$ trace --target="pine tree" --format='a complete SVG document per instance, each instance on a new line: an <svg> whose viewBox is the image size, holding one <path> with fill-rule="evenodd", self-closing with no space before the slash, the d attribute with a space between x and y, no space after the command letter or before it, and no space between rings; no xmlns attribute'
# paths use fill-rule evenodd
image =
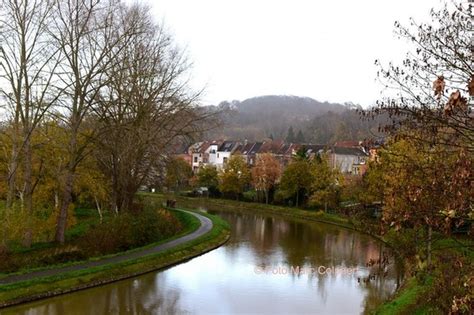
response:
<svg viewBox="0 0 474 315"><path fill-rule="evenodd" d="M295 136L294 131L292 126L290 126L288 130L287 136L286 138L286 142L289 143L294 143L296 139Z"/></svg>
<svg viewBox="0 0 474 315"><path fill-rule="evenodd" d="M304 135L303 134L301 130L300 129L296 137L295 142L299 144L303 144L305 141Z"/></svg>

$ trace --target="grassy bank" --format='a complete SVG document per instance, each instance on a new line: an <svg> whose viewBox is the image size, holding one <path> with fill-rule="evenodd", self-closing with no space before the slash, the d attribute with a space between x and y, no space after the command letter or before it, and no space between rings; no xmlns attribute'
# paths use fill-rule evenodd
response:
<svg viewBox="0 0 474 315"><path fill-rule="evenodd" d="M436 240L433 244L433 267L429 270L424 262L419 259L426 247L422 246L415 250L412 242L413 238L409 231L388 233L382 236L376 234L377 229L369 223L357 221L356 219L325 213L321 211L315 211L253 203L222 199L180 197L176 197L179 206L188 207L206 207L211 210L214 208L222 210L239 211L249 211L286 217L332 224L370 234L389 245L404 259L406 274L405 281L392 300L380 305L374 314L444 314L439 308L439 300L443 295L443 290L454 285L461 288L457 293L461 294L465 281L459 281L459 273L463 273L467 283L473 270L465 266L472 266L474 260L473 241L467 238L461 239L447 238L441 235L435 235ZM458 274L454 273L456 264L465 268L457 270ZM157 198L165 198L164 195ZM455 283L452 279L457 279ZM444 296L445 300L449 296Z"/></svg>
<svg viewBox="0 0 474 315"><path fill-rule="evenodd" d="M188 218L182 212L165 210L159 205L150 202L144 203L144 208L138 213L122 213L118 216L107 211L101 219L95 209L75 208L72 213L74 223L66 230L66 242L62 245L52 241L42 241L53 239L53 235L47 236L36 231L36 240L30 247L22 246L22 234L7 234L9 239L4 243L0 244L0 278L12 273L25 273L41 269L67 265L102 258L106 255L114 255L145 246L154 244L188 233L190 229L195 228L199 225L199 220L192 217ZM19 227L18 232L23 231Z"/></svg>
<svg viewBox="0 0 474 315"><path fill-rule="evenodd" d="M12 284L0 285L0 306L5 306L12 305L61 294L91 287L131 277L173 265L192 258L215 248L219 246L228 240L230 234L228 224L220 218L206 214L202 214L209 217L213 223L213 227L211 231L200 237L194 240L159 253L119 263L104 265L84 270L69 272L55 276L39 278Z"/></svg>
<svg viewBox="0 0 474 315"><path fill-rule="evenodd" d="M317 211L305 210L294 208L273 205L269 205L258 203L247 202L225 199L203 198L196 198L180 196L172 196L171 198L177 199L179 207L195 208L199 206L208 206L215 207L221 210L225 210L229 207L232 207L232 211L238 210L251 211L259 210L257 212L292 218L297 218L339 225L348 228L354 228L355 222L349 218L344 218L340 216L327 213L323 211ZM166 199L166 195L158 194L144 193L141 195L156 198L162 201Z"/></svg>
<svg viewBox="0 0 474 315"><path fill-rule="evenodd" d="M7 273L0 273L0 279L10 276L14 275L18 275L25 274L38 271L47 270L71 266L78 265L86 262L97 261L103 259L132 253L153 247L173 240L183 236L191 233L198 229L200 225L199 219L193 216L188 214L181 211L170 209L170 210L183 226L181 232L171 237L136 248L131 249L126 251L118 252L111 254L92 257L88 259L84 260L76 261L71 261L64 263L48 265L48 266L33 268L23 268L17 272ZM30 249L33 251L35 249Z"/></svg>

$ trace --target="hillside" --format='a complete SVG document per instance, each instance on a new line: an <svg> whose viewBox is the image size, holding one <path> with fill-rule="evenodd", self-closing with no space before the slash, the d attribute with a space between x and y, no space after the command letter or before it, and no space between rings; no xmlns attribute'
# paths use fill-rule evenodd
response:
<svg viewBox="0 0 474 315"><path fill-rule="evenodd" d="M221 118L221 127L207 134L207 138L221 138L259 140L269 137L287 139L289 127L293 128L295 135L300 131L303 133L305 141L315 143L327 143L331 141L346 140L357 140L369 136L372 131L376 130L376 122L361 121L355 109L361 107L350 103L343 104L320 102L308 97L269 95L250 98L242 101L223 101L217 106L211 106L210 109L222 111Z"/></svg>

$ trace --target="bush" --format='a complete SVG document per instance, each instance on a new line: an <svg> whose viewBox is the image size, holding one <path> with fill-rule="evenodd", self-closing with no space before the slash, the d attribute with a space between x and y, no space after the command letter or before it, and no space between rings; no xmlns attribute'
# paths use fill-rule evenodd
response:
<svg viewBox="0 0 474 315"><path fill-rule="evenodd" d="M3 245L0 245L0 271L3 272L9 272L16 269L18 267L13 261L11 253L7 247Z"/></svg>
<svg viewBox="0 0 474 315"><path fill-rule="evenodd" d="M257 192L254 190L248 190L250 191L243 192L243 200L245 201L256 202L257 200Z"/></svg>
<svg viewBox="0 0 474 315"><path fill-rule="evenodd" d="M458 314L473 314L469 312L474 308L474 295L473 291L474 275L474 264L463 256L448 250L439 253L438 260L433 276L434 279L432 288L429 292L428 300L442 310L446 314L451 312Z"/></svg>
<svg viewBox="0 0 474 315"><path fill-rule="evenodd" d="M278 189L275 193L273 202L274 204L283 205L287 205L287 200L288 200L286 192L280 189Z"/></svg>
<svg viewBox="0 0 474 315"><path fill-rule="evenodd" d="M170 211L162 209L156 211L151 207L146 207L137 214L128 213L122 213L115 217L113 217L99 225L92 226L86 234L80 238L79 243L80 248L87 253L91 252L95 255L107 254L127 250L146 245L177 234L183 228L180 222Z"/></svg>

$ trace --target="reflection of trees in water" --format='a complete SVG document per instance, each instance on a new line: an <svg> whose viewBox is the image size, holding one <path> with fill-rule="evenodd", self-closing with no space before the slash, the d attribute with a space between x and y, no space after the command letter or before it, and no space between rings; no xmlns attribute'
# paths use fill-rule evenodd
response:
<svg viewBox="0 0 474 315"><path fill-rule="evenodd" d="M341 281L348 281L351 285L360 287L365 293L364 309L370 310L391 296L401 283L400 273L391 255L391 263L386 277L378 276L369 283L358 283L357 278L375 272L366 266L367 261L381 259L383 253L387 254L391 252L384 244L366 235L335 226L314 222L304 222L281 219L276 217L253 214L247 211L237 212L215 211L231 224L235 242L226 246L232 254L237 255L243 241L252 252L257 264L261 266L285 266L289 268L293 266L308 267L358 267L359 272L352 275L339 275ZM321 299L326 301L328 283L335 280L336 275L322 275L317 273L315 274L289 275L296 278L307 277L310 286L315 287Z"/></svg>
<svg viewBox="0 0 474 315"><path fill-rule="evenodd" d="M159 290L156 283L162 283L167 280L162 278L162 281L157 281L156 277L164 277L162 273L158 274L151 274L132 281L126 281L117 286L111 296L107 298L109 305L104 309L105 313L110 313L117 314L125 312L135 314L174 314L183 313L178 309L179 297L179 291L168 287L167 290Z"/></svg>
<svg viewBox="0 0 474 315"><path fill-rule="evenodd" d="M327 224L288 220L270 216L264 216L247 211L237 212L223 211L217 213L231 224L232 238L221 250L226 253L219 258L225 260L226 265L255 262L258 266L317 267L321 265L329 267L335 266L360 267L363 273L368 273L365 266L369 259L379 259L381 251L386 251L383 244L365 235ZM172 314L181 313L186 310L179 309L181 301L180 293L169 280L166 272L145 275L133 280L127 280L46 300L25 306L20 310L32 310L27 314L70 314L76 310L82 314L119 314L124 313L147 314L153 313ZM295 281L299 279L300 292L314 293L324 303L328 301L334 281L341 281L346 286L359 289L364 299L363 306L367 312L391 295L400 280L398 270L391 268L386 278L379 277L369 283L358 283L356 275L322 275L317 273L296 275L289 274ZM224 302L226 293L229 301L235 292L219 291ZM288 298L288 303L297 300L291 294L282 298ZM22 313L13 310L13 314ZM289 284L288 290L294 288Z"/></svg>
<svg viewBox="0 0 474 315"><path fill-rule="evenodd" d="M166 290L159 290L156 285L156 278L158 274L150 274L134 280L126 280L107 285L56 297L43 301L28 305L30 307L20 307L11 310L13 314L26 314L31 315L48 314L52 315L75 314L178 314L185 313L181 310L178 310L179 297L179 291L169 288Z"/></svg>

